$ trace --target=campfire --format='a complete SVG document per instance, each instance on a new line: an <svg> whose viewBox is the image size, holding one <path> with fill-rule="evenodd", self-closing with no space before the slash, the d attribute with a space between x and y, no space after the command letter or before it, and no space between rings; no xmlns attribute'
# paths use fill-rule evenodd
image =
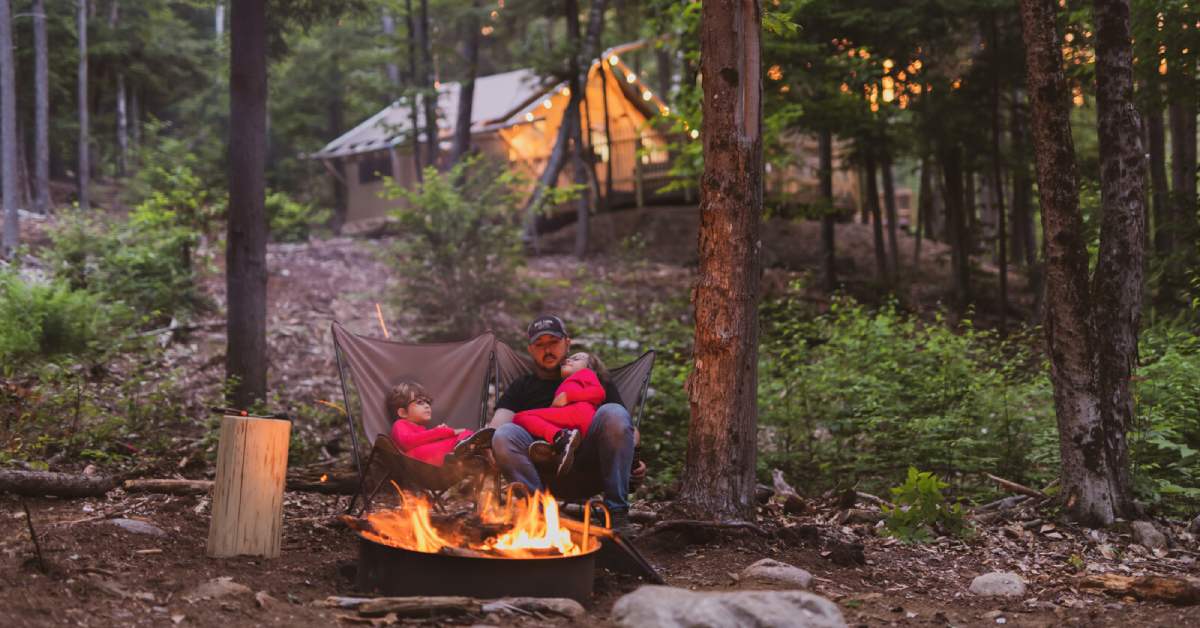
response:
<svg viewBox="0 0 1200 628"><path fill-rule="evenodd" d="M551 493L539 492L524 498L510 496L503 505L493 496L485 493L479 506L470 512L435 513L431 503L423 496L402 492L400 507L367 513L362 518L344 517L345 522L360 535L358 574L355 580L359 591L389 595L468 595L478 597L532 596L569 597L585 604L592 592L595 558L601 546L598 536L607 532L595 529L587 519L582 523L560 517L557 502Z"/></svg>
<svg viewBox="0 0 1200 628"><path fill-rule="evenodd" d="M560 516L557 502L550 492L539 491L525 499L508 499L507 505L501 506L491 494L484 494L484 502L476 512L469 515L436 515L425 496L402 492L401 507L373 512L352 524L364 538L383 545L418 552L485 558L529 559L577 556L598 548L599 541L590 534L590 526L568 525Z"/></svg>

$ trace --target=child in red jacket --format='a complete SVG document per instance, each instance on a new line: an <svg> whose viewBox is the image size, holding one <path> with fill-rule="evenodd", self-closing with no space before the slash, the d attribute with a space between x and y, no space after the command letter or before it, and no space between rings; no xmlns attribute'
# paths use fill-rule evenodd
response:
<svg viewBox="0 0 1200 628"><path fill-rule="evenodd" d="M557 475L562 476L570 469L578 446L586 434L598 407L604 403L606 395L601 379L608 380L608 374L602 362L594 355L581 352L569 356L561 365L560 374L566 378L557 388L551 407L518 412L514 415L513 422L527 431L538 440L529 446L530 458L536 462L546 462L558 458Z"/></svg>
<svg viewBox="0 0 1200 628"><path fill-rule="evenodd" d="M402 381L389 392L387 399L388 415L397 419L392 425L391 438L404 454L435 466L442 466L448 454L460 451L490 442L491 429L473 432L464 428L454 429L443 424L430 428L426 426L432 419L432 399L420 384L414 381Z"/></svg>

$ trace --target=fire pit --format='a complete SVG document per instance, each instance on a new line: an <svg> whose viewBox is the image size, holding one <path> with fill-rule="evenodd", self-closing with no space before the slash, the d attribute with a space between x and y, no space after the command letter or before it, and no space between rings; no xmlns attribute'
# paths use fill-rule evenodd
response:
<svg viewBox="0 0 1200 628"><path fill-rule="evenodd" d="M526 500L509 498L507 507L501 507L488 497L475 513L456 516L432 515L427 500L406 493L401 508L373 512L360 519L347 520L360 537L357 586L361 591L389 595L464 595L486 598L513 596L568 597L585 604L592 593L596 553L601 547L589 524L566 523L559 518L557 503L551 494L538 492Z"/></svg>

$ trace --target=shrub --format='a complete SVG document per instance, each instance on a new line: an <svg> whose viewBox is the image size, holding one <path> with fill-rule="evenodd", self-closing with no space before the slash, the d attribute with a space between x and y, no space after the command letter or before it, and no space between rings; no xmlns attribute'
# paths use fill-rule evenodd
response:
<svg viewBox="0 0 1200 628"><path fill-rule="evenodd" d="M0 373L8 376L29 370L42 362L62 356L82 357L102 351L111 341L116 324L126 314L121 309L104 305L96 295L80 290L74 290L60 280L43 283L27 282L13 271L0 271Z"/></svg>
<svg viewBox="0 0 1200 628"><path fill-rule="evenodd" d="M445 173L427 167L422 184L411 190L396 185L389 179L386 183L386 197L402 199L404 205L391 213L403 231L401 240L391 251L403 280L397 306L414 314L426 339L458 339L475 335L487 329L499 303L518 298L516 272L523 263L519 226L520 215L516 177L499 164L476 157L462 161Z"/></svg>
<svg viewBox="0 0 1200 628"><path fill-rule="evenodd" d="M884 532L890 536L911 543L928 541L932 532L952 536L966 536L970 531L960 503L948 504L942 492L948 485L930 472L920 472L914 467L909 467L906 480L903 484L889 489L897 506L893 507L884 506Z"/></svg>
<svg viewBox="0 0 1200 628"><path fill-rule="evenodd" d="M270 233L273 240L279 242L306 242L318 227L327 223L331 216L331 211L323 209L319 210L308 204L295 201L285 193L276 191L268 193L265 200L265 206L270 225Z"/></svg>

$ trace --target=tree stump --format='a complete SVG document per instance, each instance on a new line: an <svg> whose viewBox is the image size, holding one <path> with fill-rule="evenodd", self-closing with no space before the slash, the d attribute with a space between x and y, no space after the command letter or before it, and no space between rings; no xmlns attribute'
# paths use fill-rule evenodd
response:
<svg viewBox="0 0 1200 628"><path fill-rule="evenodd" d="M290 428L290 421L250 417L225 416L221 424L207 553L211 557L224 557L240 555L259 555L269 558L279 557L282 522L283 489L286 474Z"/></svg>

